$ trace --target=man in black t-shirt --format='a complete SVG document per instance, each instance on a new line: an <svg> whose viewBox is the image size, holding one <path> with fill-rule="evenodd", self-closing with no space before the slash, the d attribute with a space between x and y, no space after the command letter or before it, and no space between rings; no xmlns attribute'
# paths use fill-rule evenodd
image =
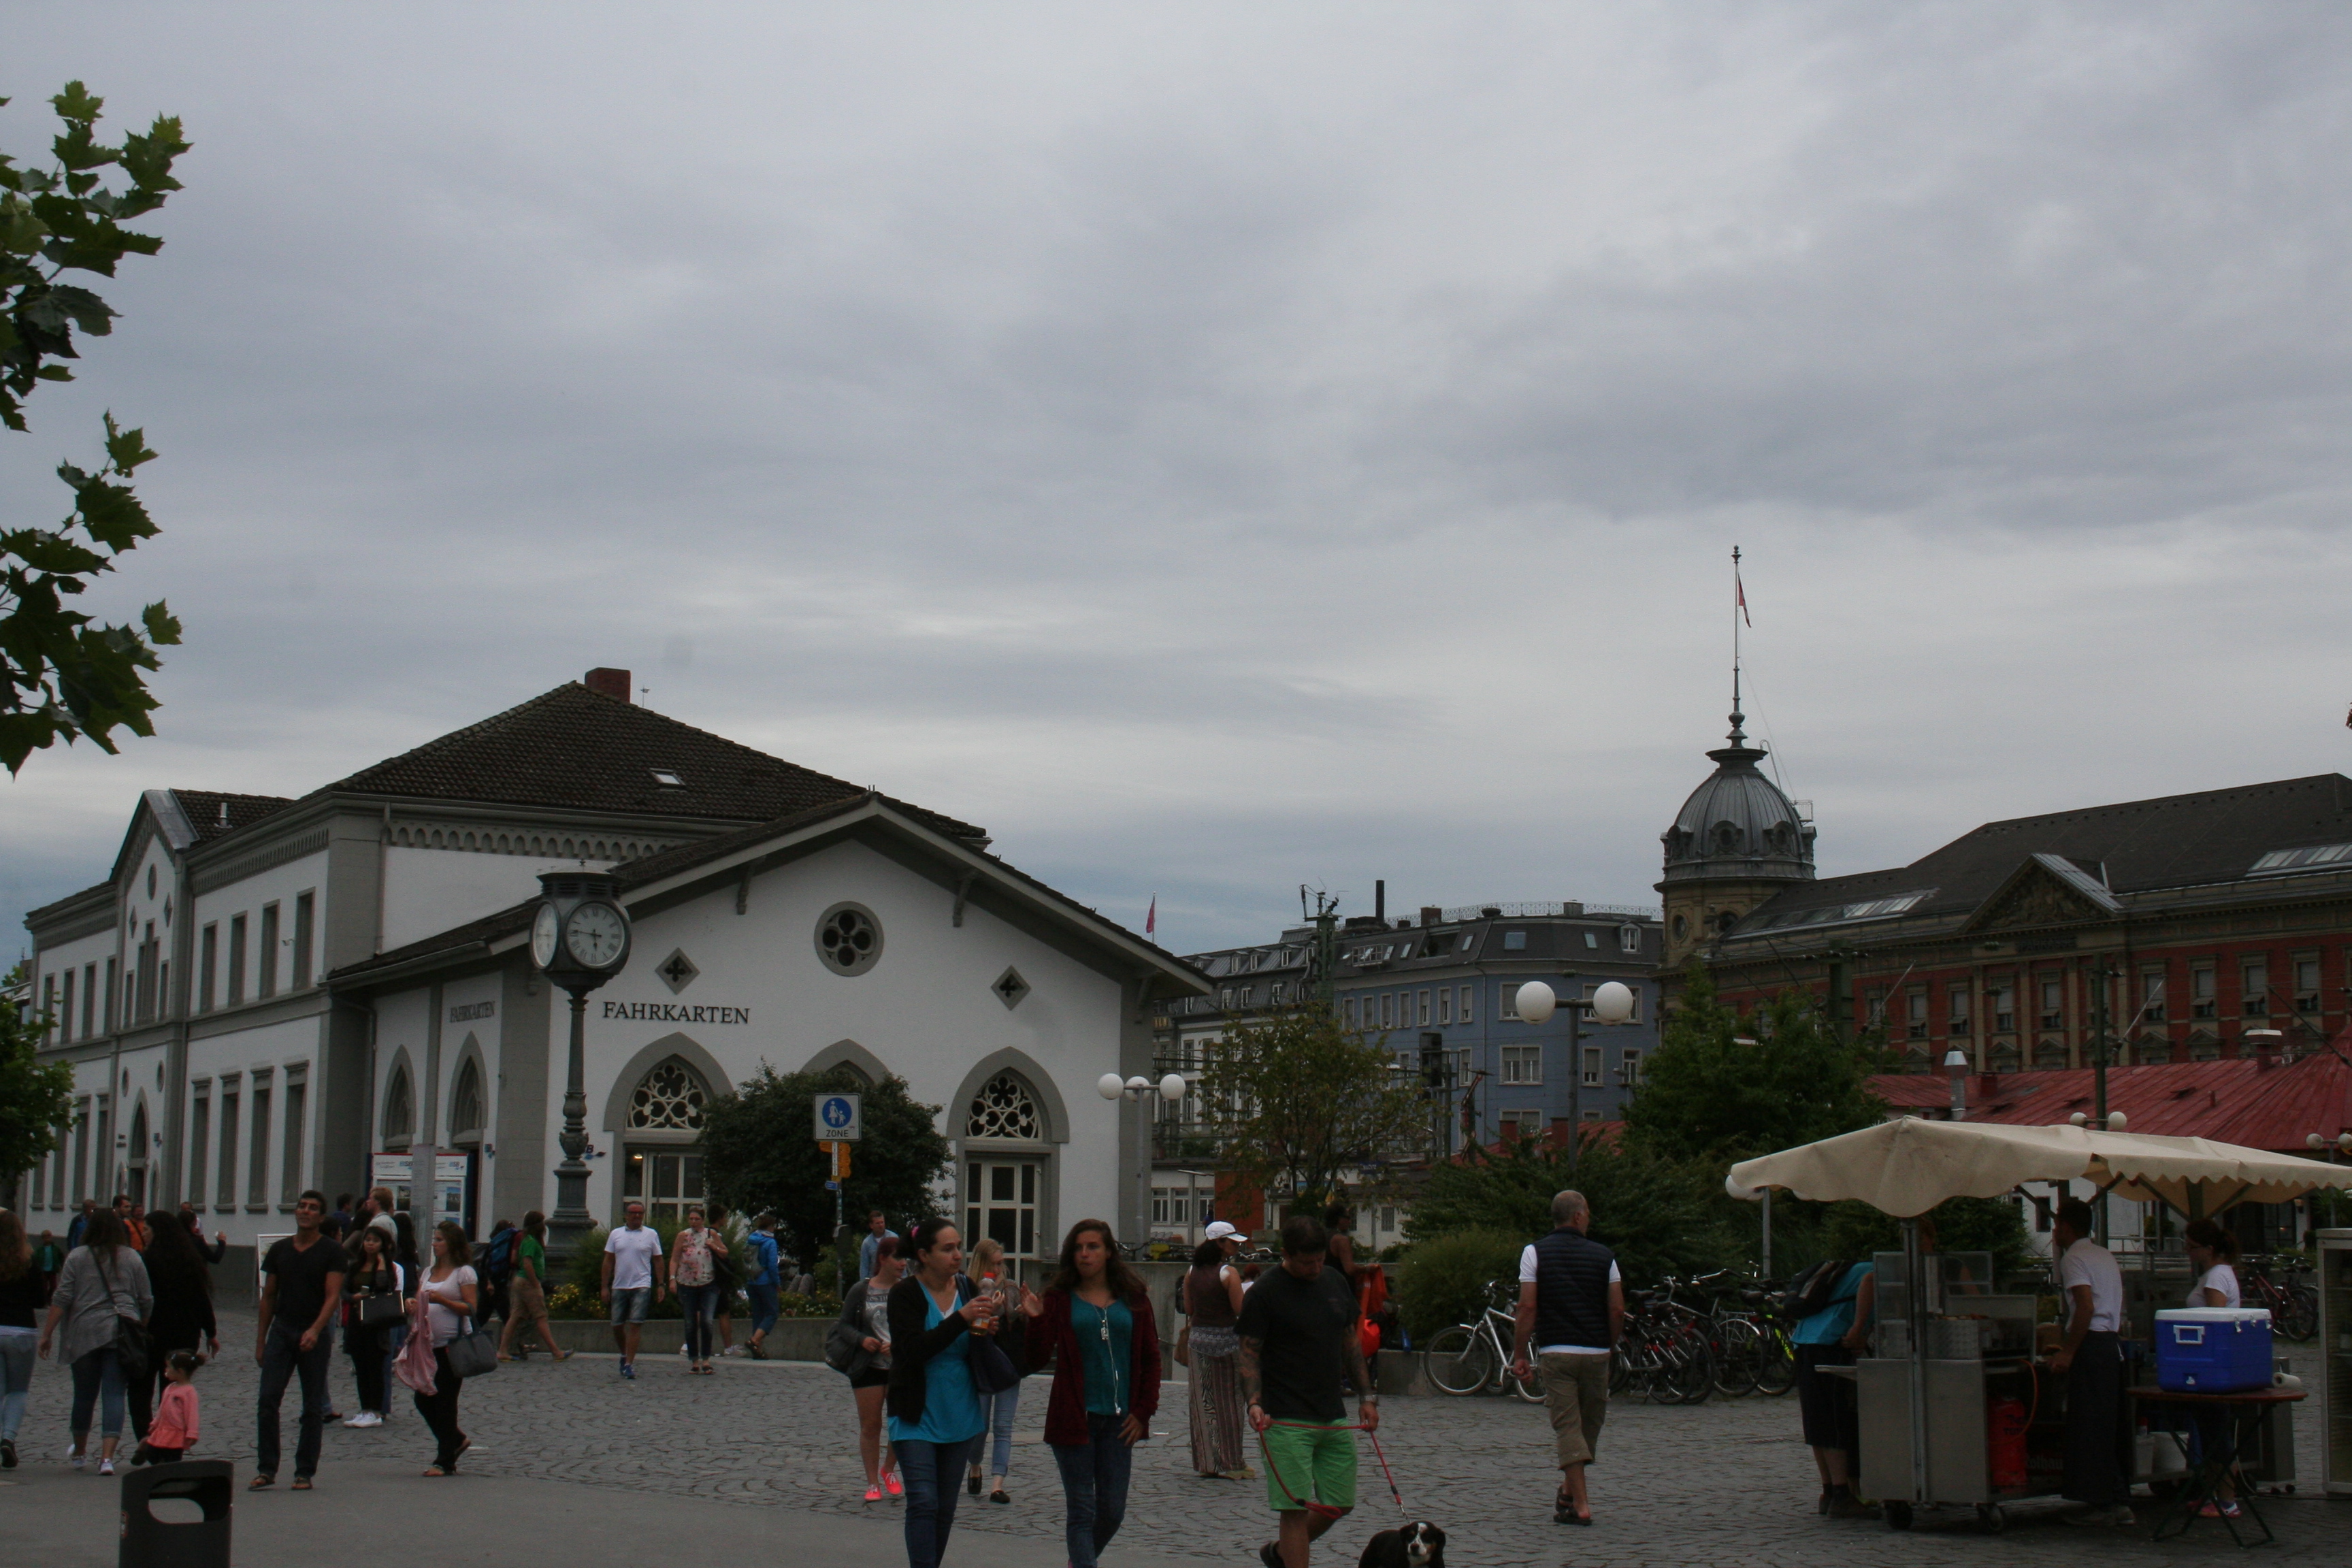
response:
<svg viewBox="0 0 2352 1568"><path fill-rule="evenodd" d="M1329 1235L1312 1215L1296 1215L1282 1226L1283 1264L1248 1289L1239 1318L1237 1371L1247 1402L1249 1420L1266 1448L1268 1500L1280 1518L1280 1538L1259 1550L1265 1568L1308 1568L1311 1542L1353 1508L1357 1454L1342 1400L1343 1375L1359 1393L1361 1426L1371 1431L1379 1423L1378 1397L1361 1346L1357 1300L1341 1271L1325 1268ZM1311 1513L1310 1500L1331 1511Z"/></svg>
<svg viewBox="0 0 2352 1568"><path fill-rule="evenodd" d="M331 1328L349 1264L344 1248L323 1233L327 1204L321 1193L306 1190L296 1204L297 1234L274 1243L262 1263L266 1282L258 1308L256 1359L261 1369L258 1400L256 1469L249 1489L261 1489L273 1484L280 1456L279 1411L288 1382L299 1373L302 1399L293 1489L310 1489L320 1457L323 1424L328 1406L328 1373L331 1354Z"/></svg>

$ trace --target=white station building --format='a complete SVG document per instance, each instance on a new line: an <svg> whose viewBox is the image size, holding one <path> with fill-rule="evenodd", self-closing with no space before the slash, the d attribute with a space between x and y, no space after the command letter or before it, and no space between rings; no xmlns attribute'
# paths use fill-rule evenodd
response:
<svg viewBox="0 0 2352 1568"><path fill-rule="evenodd" d="M15 1184L30 1228L63 1230L80 1197L128 1193L153 1209L188 1202L239 1247L287 1229L299 1192L362 1192L385 1154L448 1178L434 1206L456 1209L475 1235L534 1207L553 1213L569 1027L568 999L532 967L528 931L542 870L613 869L635 928L626 968L589 1000L585 1056L591 1213L608 1221L630 1195L666 1214L701 1195L701 1106L768 1063L781 1073L846 1062L872 1081L894 1073L940 1112L968 1223L1028 1258L1052 1255L1065 1225L1087 1215L1124 1219L1142 1159L1134 1116L1096 1093L1099 1077L1150 1074L1154 1005L1211 988L1193 968L992 856L982 830L780 760L632 704L627 671L602 670L295 799L163 789L146 791L108 879L30 914L35 1000L58 1021L44 1056L73 1064L77 1103L64 1147Z"/></svg>

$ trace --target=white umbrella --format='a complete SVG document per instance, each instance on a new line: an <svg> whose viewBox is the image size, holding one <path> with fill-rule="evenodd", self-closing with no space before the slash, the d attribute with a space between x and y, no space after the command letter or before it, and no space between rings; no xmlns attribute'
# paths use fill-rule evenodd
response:
<svg viewBox="0 0 2352 1568"><path fill-rule="evenodd" d="M2068 1125L2022 1126L1905 1117L1734 1165L1725 1184L1731 1194L1751 1202L1774 1186L1811 1201L1860 1200L1899 1218L1922 1215L1950 1196L1997 1196L2024 1182L2084 1180L2131 1200L2160 1200L2185 1213L2212 1213L2242 1200L2276 1204L2322 1187L2352 1188L2352 1168L2205 1140L2105 1131Z"/></svg>

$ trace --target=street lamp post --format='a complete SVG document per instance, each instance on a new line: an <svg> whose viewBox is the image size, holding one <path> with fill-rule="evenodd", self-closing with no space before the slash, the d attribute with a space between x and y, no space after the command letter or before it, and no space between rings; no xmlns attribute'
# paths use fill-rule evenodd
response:
<svg viewBox="0 0 2352 1568"><path fill-rule="evenodd" d="M1948 1049L1942 1064L1950 1075L1950 1121L1962 1122L1966 1118L1966 1075L1970 1063L1967 1052L1956 1046Z"/></svg>
<svg viewBox="0 0 2352 1568"><path fill-rule="evenodd" d="M1154 1093L1169 1103L1181 1102L1187 1091L1187 1083L1180 1073L1169 1072L1156 1083L1140 1074L1123 1080L1117 1073L1107 1073L1097 1080L1097 1090L1106 1100L1115 1101L1125 1096L1139 1106L1139 1139L1136 1228L1129 1233L1138 1247L1149 1239L1149 1178L1151 1163L1150 1100Z"/></svg>
<svg viewBox="0 0 2352 1568"><path fill-rule="evenodd" d="M554 1171L558 1182L555 1210L549 1219L551 1260L568 1258L594 1221L586 1205L587 1181L584 1077L584 1024L587 995L624 969L631 948L631 927L612 873L583 869L541 873L542 899L534 919L530 946L531 960L551 983L570 993L570 1024L563 1128L559 1142L565 1157Z"/></svg>
<svg viewBox="0 0 2352 1568"><path fill-rule="evenodd" d="M1631 1017L1635 1001L1631 988L1614 980L1601 984L1591 999L1570 999L1567 1004L1569 1021L1569 1079L1570 1093L1570 1130L1567 1161L1570 1173L1575 1173L1581 1139L1580 1089L1581 1086L1580 1035L1582 1016L1588 1009L1595 1020L1605 1025L1620 1025ZM1548 1021L1560 1004L1551 987L1540 980L1523 984L1517 993L1516 1008L1521 1020L1538 1025Z"/></svg>

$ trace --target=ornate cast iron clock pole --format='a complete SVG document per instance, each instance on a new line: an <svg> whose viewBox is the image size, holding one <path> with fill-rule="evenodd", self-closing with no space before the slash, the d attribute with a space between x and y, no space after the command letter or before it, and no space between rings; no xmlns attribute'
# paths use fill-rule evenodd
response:
<svg viewBox="0 0 2352 1568"><path fill-rule="evenodd" d="M554 1169L558 1181L556 1207L549 1222L551 1258L569 1258L594 1221L586 1205L588 1138L585 1128L584 1028L587 995L623 970L631 948L631 927L612 874L583 869L542 873L542 898L532 928L531 958L550 982L571 994L567 1081L560 1144L565 1159Z"/></svg>

